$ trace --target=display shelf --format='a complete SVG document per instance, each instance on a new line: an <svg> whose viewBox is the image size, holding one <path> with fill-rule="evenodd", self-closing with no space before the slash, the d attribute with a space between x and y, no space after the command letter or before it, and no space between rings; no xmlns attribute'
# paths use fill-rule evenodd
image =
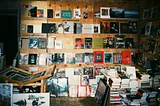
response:
<svg viewBox="0 0 160 106"><path fill-rule="evenodd" d="M52 53L56 52L57 53L62 53L60 52L64 53L67 52L78 53L82 53L89 52L93 52L93 49L48 49L47 51L48 53Z"/></svg>
<svg viewBox="0 0 160 106"><path fill-rule="evenodd" d="M95 49L93 50L98 51L111 52L115 53L114 52L116 53L119 52L121 53L123 51L131 51L133 53L137 53L138 51L138 49L129 49L125 48L127 49L123 48L118 49L116 48L109 48L107 49Z"/></svg>
<svg viewBox="0 0 160 106"><path fill-rule="evenodd" d="M23 53L33 54L36 53L34 54L46 53L46 49L22 49L24 48L20 49L20 52Z"/></svg>
<svg viewBox="0 0 160 106"><path fill-rule="evenodd" d="M47 18L45 17L21 17L21 20L25 21L23 20L33 21L31 20L36 21L47 21Z"/></svg>

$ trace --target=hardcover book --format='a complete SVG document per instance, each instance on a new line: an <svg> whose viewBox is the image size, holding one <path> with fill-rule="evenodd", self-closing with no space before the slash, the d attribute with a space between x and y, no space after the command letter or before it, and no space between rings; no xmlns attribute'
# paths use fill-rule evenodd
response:
<svg viewBox="0 0 160 106"><path fill-rule="evenodd" d="M103 47L103 38L93 38L93 48L96 49L102 49Z"/></svg>
<svg viewBox="0 0 160 106"><path fill-rule="evenodd" d="M28 64L28 57L29 55L24 53L20 53L19 65L20 64Z"/></svg>
<svg viewBox="0 0 160 106"><path fill-rule="evenodd" d="M33 25L27 25L27 33L33 33Z"/></svg>
<svg viewBox="0 0 160 106"><path fill-rule="evenodd" d="M78 34L82 33L82 24L80 23L74 23L74 34Z"/></svg>
<svg viewBox="0 0 160 106"><path fill-rule="evenodd" d="M28 60L28 64L32 65L36 65L37 63L38 58L37 60L38 56L37 54L29 54Z"/></svg>
<svg viewBox="0 0 160 106"><path fill-rule="evenodd" d="M65 64L75 64L75 54L73 53L65 53Z"/></svg>
<svg viewBox="0 0 160 106"><path fill-rule="evenodd" d="M84 47L86 49L92 49L92 38L85 38Z"/></svg>
<svg viewBox="0 0 160 106"><path fill-rule="evenodd" d="M44 17L44 9L37 9L37 17L41 17L40 18Z"/></svg>
<svg viewBox="0 0 160 106"><path fill-rule="evenodd" d="M131 22L130 20L129 25L129 33L131 33L136 34L137 32L137 22Z"/></svg>
<svg viewBox="0 0 160 106"><path fill-rule="evenodd" d="M110 33L119 33L119 22L110 22Z"/></svg>
<svg viewBox="0 0 160 106"><path fill-rule="evenodd" d="M114 47L115 43L114 45L115 41L113 37L106 37L104 38L103 39L103 48L114 48Z"/></svg>
<svg viewBox="0 0 160 106"><path fill-rule="evenodd" d="M53 9L47 9L47 18L53 18Z"/></svg>
<svg viewBox="0 0 160 106"><path fill-rule="evenodd" d="M37 37L29 37L29 48L32 49L38 49L39 47L39 38Z"/></svg>
<svg viewBox="0 0 160 106"><path fill-rule="evenodd" d="M84 67L84 75L89 75L89 79L93 79L94 77L93 67Z"/></svg>
<svg viewBox="0 0 160 106"><path fill-rule="evenodd" d="M47 47L47 38L39 38L39 49L46 49Z"/></svg>
<svg viewBox="0 0 160 106"><path fill-rule="evenodd" d="M76 19L80 19L81 17L81 10L79 9L74 9L74 18Z"/></svg>
<svg viewBox="0 0 160 106"><path fill-rule="evenodd" d="M131 64L131 51L122 51L122 64Z"/></svg>
<svg viewBox="0 0 160 106"><path fill-rule="evenodd" d="M84 38L75 38L74 48L77 49L84 49Z"/></svg>
<svg viewBox="0 0 160 106"><path fill-rule="evenodd" d="M93 53L85 53L84 59L84 63L87 64L93 64Z"/></svg>
<svg viewBox="0 0 160 106"><path fill-rule="evenodd" d="M104 55L104 63L109 64L113 64L113 53L111 52L105 52Z"/></svg>
<svg viewBox="0 0 160 106"><path fill-rule="evenodd" d="M93 52L94 56L94 64L103 64L104 62L104 51L95 51Z"/></svg>
<svg viewBox="0 0 160 106"><path fill-rule="evenodd" d="M100 24L100 32L103 33L110 33L110 22L108 21L101 21Z"/></svg>
<svg viewBox="0 0 160 106"><path fill-rule="evenodd" d="M64 18L72 18L72 11L70 10L61 10L61 17Z"/></svg>
<svg viewBox="0 0 160 106"><path fill-rule="evenodd" d="M64 33L73 33L74 29L73 26L74 26L72 21L66 21L63 23Z"/></svg>
<svg viewBox="0 0 160 106"><path fill-rule="evenodd" d="M129 23L120 23L120 33L129 33Z"/></svg>
<svg viewBox="0 0 160 106"><path fill-rule="evenodd" d="M122 62L122 54L120 53L113 53L113 64L121 64Z"/></svg>
<svg viewBox="0 0 160 106"><path fill-rule="evenodd" d="M84 63L84 53L76 53L75 56L75 62L76 64L80 64Z"/></svg>

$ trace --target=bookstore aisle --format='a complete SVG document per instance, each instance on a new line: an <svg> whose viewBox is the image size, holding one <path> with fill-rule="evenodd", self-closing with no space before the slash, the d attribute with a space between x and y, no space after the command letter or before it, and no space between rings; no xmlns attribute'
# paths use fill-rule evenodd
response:
<svg viewBox="0 0 160 106"><path fill-rule="evenodd" d="M101 0L80 0L72 2L73 1L55 1L51 0L45 1L32 0L28 1L15 2L21 4L20 15L20 30L19 51L19 67L10 66L0 72L0 79L4 81L4 83L0 83L0 106L80 106L156 106L160 105L160 70L159 47L160 47L158 38L160 27L155 23L159 23L160 14L158 10L160 10L160 6L146 6L145 1L129 0L120 0L122 1L109 0L105 1Z"/></svg>

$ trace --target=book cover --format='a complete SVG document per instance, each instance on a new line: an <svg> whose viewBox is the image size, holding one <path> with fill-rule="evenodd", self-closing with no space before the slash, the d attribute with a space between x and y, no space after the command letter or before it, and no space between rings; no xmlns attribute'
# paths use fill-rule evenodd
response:
<svg viewBox="0 0 160 106"><path fill-rule="evenodd" d="M94 33L100 33L100 24L93 24L93 29Z"/></svg>
<svg viewBox="0 0 160 106"><path fill-rule="evenodd" d="M89 76L89 79L93 79L94 78L94 74L93 67L84 67L84 73L82 74L87 75Z"/></svg>
<svg viewBox="0 0 160 106"><path fill-rule="evenodd" d="M98 10L99 11L94 11L94 18L100 18L100 11Z"/></svg>
<svg viewBox="0 0 160 106"><path fill-rule="evenodd" d="M22 39L21 40L21 48L24 49L28 49L29 48L28 44L29 46L29 39L27 38L28 39L24 38Z"/></svg>
<svg viewBox="0 0 160 106"><path fill-rule="evenodd" d="M100 7L100 18L110 18L110 8L106 7Z"/></svg>
<svg viewBox="0 0 160 106"><path fill-rule="evenodd" d="M32 49L38 49L39 47L39 38L37 37L29 37L29 48Z"/></svg>
<svg viewBox="0 0 160 106"><path fill-rule="evenodd" d="M122 51L122 64L131 64L131 51Z"/></svg>
<svg viewBox="0 0 160 106"><path fill-rule="evenodd" d="M70 37L65 37L63 40L63 48L66 49L74 49L74 40L71 40Z"/></svg>
<svg viewBox="0 0 160 106"><path fill-rule="evenodd" d="M119 33L119 22L110 22L110 33Z"/></svg>
<svg viewBox="0 0 160 106"><path fill-rule="evenodd" d="M47 54L45 53L41 54L39 54L38 63L38 65L46 65L47 61Z"/></svg>
<svg viewBox="0 0 160 106"><path fill-rule="evenodd" d="M38 55L37 54L29 54L28 60L28 64L32 65L36 65L37 63L38 58L37 60L38 56L37 58Z"/></svg>
<svg viewBox="0 0 160 106"><path fill-rule="evenodd" d="M85 34L93 34L94 30L93 28L93 24L82 24L83 28L82 26L82 33Z"/></svg>
<svg viewBox="0 0 160 106"><path fill-rule="evenodd" d="M65 64L75 64L75 54L73 53L65 53Z"/></svg>
<svg viewBox="0 0 160 106"><path fill-rule="evenodd" d="M81 10L79 9L74 9L74 18L76 19L80 19L81 17Z"/></svg>
<svg viewBox="0 0 160 106"><path fill-rule="evenodd" d="M75 38L74 48L77 49L84 49L84 38Z"/></svg>
<svg viewBox="0 0 160 106"><path fill-rule="evenodd" d="M58 86L58 79L57 78L53 78L51 79L47 79L46 83L47 82L46 86L47 85L47 86L46 89L47 87L47 92L49 92L51 96L56 97L58 96L59 87Z"/></svg>
<svg viewBox="0 0 160 106"><path fill-rule="evenodd" d="M68 77L69 83L69 85L80 85L80 75L73 75Z"/></svg>
<svg viewBox="0 0 160 106"><path fill-rule="evenodd" d="M78 86L78 97L87 97L87 86L85 85L82 85Z"/></svg>
<svg viewBox="0 0 160 106"><path fill-rule="evenodd" d="M134 48L134 38L125 38L125 48Z"/></svg>
<svg viewBox="0 0 160 106"><path fill-rule="evenodd" d="M92 38L85 38L84 41L84 48L87 49L92 49Z"/></svg>
<svg viewBox="0 0 160 106"><path fill-rule="evenodd" d="M56 71L55 76L57 78L64 78L65 76L65 70L66 72L65 68L56 68L55 73Z"/></svg>
<svg viewBox="0 0 160 106"><path fill-rule="evenodd" d="M93 64L93 53L85 53L84 59L84 63L87 64Z"/></svg>
<svg viewBox="0 0 160 106"><path fill-rule="evenodd" d="M78 85L70 85L69 88L69 97L77 97L78 95Z"/></svg>
<svg viewBox="0 0 160 106"><path fill-rule="evenodd" d="M129 21L129 33L131 33L136 34L137 32L137 22L132 21L134 22Z"/></svg>
<svg viewBox="0 0 160 106"><path fill-rule="evenodd" d="M61 18L61 11L60 10L56 10L55 13L55 18Z"/></svg>
<svg viewBox="0 0 160 106"><path fill-rule="evenodd" d="M65 54L63 53L48 53L48 57L47 61L49 62L46 62L50 65L51 64L64 64L65 60Z"/></svg>
<svg viewBox="0 0 160 106"><path fill-rule="evenodd" d="M25 53L20 53L19 65L20 64L28 64L28 59L29 55Z"/></svg>
<svg viewBox="0 0 160 106"><path fill-rule="evenodd" d="M111 52L105 52L104 55L104 63L109 64L113 64L113 53Z"/></svg>
<svg viewBox="0 0 160 106"><path fill-rule="evenodd" d="M23 33L27 33L27 25L25 24L20 24L21 28L20 32Z"/></svg>
<svg viewBox="0 0 160 106"><path fill-rule="evenodd" d="M112 37L106 37L104 38L103 39L103 48L114 48L115 43L115 39Z"/></svg>
<svg viewBox="0 0 160 106"><path fill-rule="evenodd" d="M39 49L46 49L47 47L47 38L39 38Z"/></svg>
<svg viewBox="0 0 160 106"><path fill-rule="evenodd" d="M28 11L28 15L32 17L37 17L37 7L35 6L29 6Z"/></svg>
<svg viewBox="0 0 160 106"><path fill-rule="evenodd" d="M33 25L33 33L41 33L42 32L41 27L43 26L39 25Z"/></svg>
<svg viewBox="0 0 160 106"><path fill-rule="evenodd" d="M102 49L103 47L103 38L93 38L93 49Z"/></svg>
<svg viewBox="0 0 160 106"><path fill-rule="evenodd" d="M47 18L53 18L53 9L47 9Z"/></svg>
<svg viewBox="0 0 160 106"><path fill-rule="evenodd" d="M40 18L44 17L44 9L37 9L37 17L41 17Z"/></svg>
<svg viewBox="0 0 160 106"><path fill-rule="evenodd" d="M93 84L89 86L89 95L87 96L91 97L95 97L96 92L98 84L97 86L97 84Z"/></svg>
<svg viewBox="0 0 160 106"><path fill-rule="evenodd" d="M89 85L89 75L80 75L80 85Z"/></svg>
<svg viewBox="0 0 160 106"><path fill-rule="evenodd" d="M113 64L121 64L122 62L122 54L120 53L113 53Z"/></svg>
<svg viewBox="0 0 160 106"><path fill-rule="evenodd" d="M63 23L64 33L73 33L74 31L74 27L73 29L74 25L72 21L66 21Z"/></svg>
<svg viewBox="0 0 160 106"><path fill-rule="evenodd" d="M115 35L115 48L125 48L125 40L124 35Z"/></svg>
<svg viewBox="0 0 160 106"><path fill-rule="evenodd" d="M83 64L84 62L84 53L76 53L75 56L75 63L78 64Z"/></svg>
<svg viewBox="0 0 160 106"><path fill-rule="evenodd" d="M56 24L54 23L42 23L42 33L56 33Z"/></svg>
<svg viewBox="0 0 160 106"><path fill-rule="evenodd" d="M94 17L94 12L90 11L88 11L88 19L93 19Z"/></svg>
<svg viewBox="0 0 160 106"><path fill-rule="evenodd" d="M63 97L61 96L65 97L63 96L68 97L68 90L69 92L68 87L68 78L58 78L57 82L58 80L58 85L57 85L59 89L59 91L58 96Z"/></svg>
<svg viewBox="0 0 160 106"><path fill-rule="evenodd" d="M99 70L103 70L105 68L103 66L97 65L98 66L94 66L94 74L95 76L99 75L103 75L103 73Z"/></svg>
<svg viewBox="0 0 160 106"><path fill-rule="evenodd" d="M74 23L74 34L78 34L82 33L82 24L80 23Z"/></svg>
<svg viewBox="0 0 160 106"><path fill-rule="evenodd" d="M94 64L103 64L104 62L104 51L95 51L93 52L94 56Z"/></svg>
<svg viewBox="0 0 160 106"><path fill-rule="evenodd" d="M145 28L145 35L150 35L151 30L152 22L147 22Z"/></svg>
<svg viewBox="0 0 160 106"><path fill-rule="evenodd" d="M63 44L62 40L57 40L56 38L55 43L55 49L62 49L63 48Z"/></svg>
<svg viewBox="0 0 160 106"><path fill-rule="evenodd" d="M85 11L83 13L83 19L88 19L88 13L89 12Z"/></svg>
<svg viewBox="0 0 160 106"><path fill-rule="evenodd" d="M100 32L103 33L110 33L110 22L108 21L100 21Z"/></svg>
<svg viewBox="0 0 160 106"><path fill-rule="evenodd" d="M84 68L80 67L78 68L74 68L74 75L83 75L84 73Z"/></svg>
<svg viewBox="0 0 160 106"><path fill-rule="evenodd" d="M59 33L64 33L63 24L64 23L56 23L56 31L59 35Z"/></svg>
<svg viewBox="0 0 160 106"><path fill-rule="evenodd" d="M33 25L27 25L27 33L33 33Z"/></svg>
<svg viewBox="0 0 160 106"><path fill-rule="evenodd" d="M124 18L124 9L116 8L111 8L110 10L110 14L111 18Z"/></svg>
<svg viewBox="0 0 160 106"><path fill-rule="evenodd" d="M48 37L47 42L47 48L50 48L48 49L53 48L55 47L55 44L56 36L50 36L52 37Z"/></svg>
<svg viewBox="0 0 160 106"><path fill-rule="evenodd" d="M72 18L72 10L61 10L61 17L64 18Z"/></svg>
<svg viewBox="0 0 160 106"><path fill-rule="evenodd" d="M129 23L120 23L120 33L129 33Z"/></svg>

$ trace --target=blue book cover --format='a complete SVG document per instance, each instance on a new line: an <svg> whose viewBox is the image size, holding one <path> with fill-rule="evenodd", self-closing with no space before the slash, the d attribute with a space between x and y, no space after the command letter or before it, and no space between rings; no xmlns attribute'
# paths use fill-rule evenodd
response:
<svg viewBox="0 0 160 106"><path fill-rule="evenodd" d="M62 10L61 13L61 17L64 18L72 18L72 11L70 10Z"/></svg>

